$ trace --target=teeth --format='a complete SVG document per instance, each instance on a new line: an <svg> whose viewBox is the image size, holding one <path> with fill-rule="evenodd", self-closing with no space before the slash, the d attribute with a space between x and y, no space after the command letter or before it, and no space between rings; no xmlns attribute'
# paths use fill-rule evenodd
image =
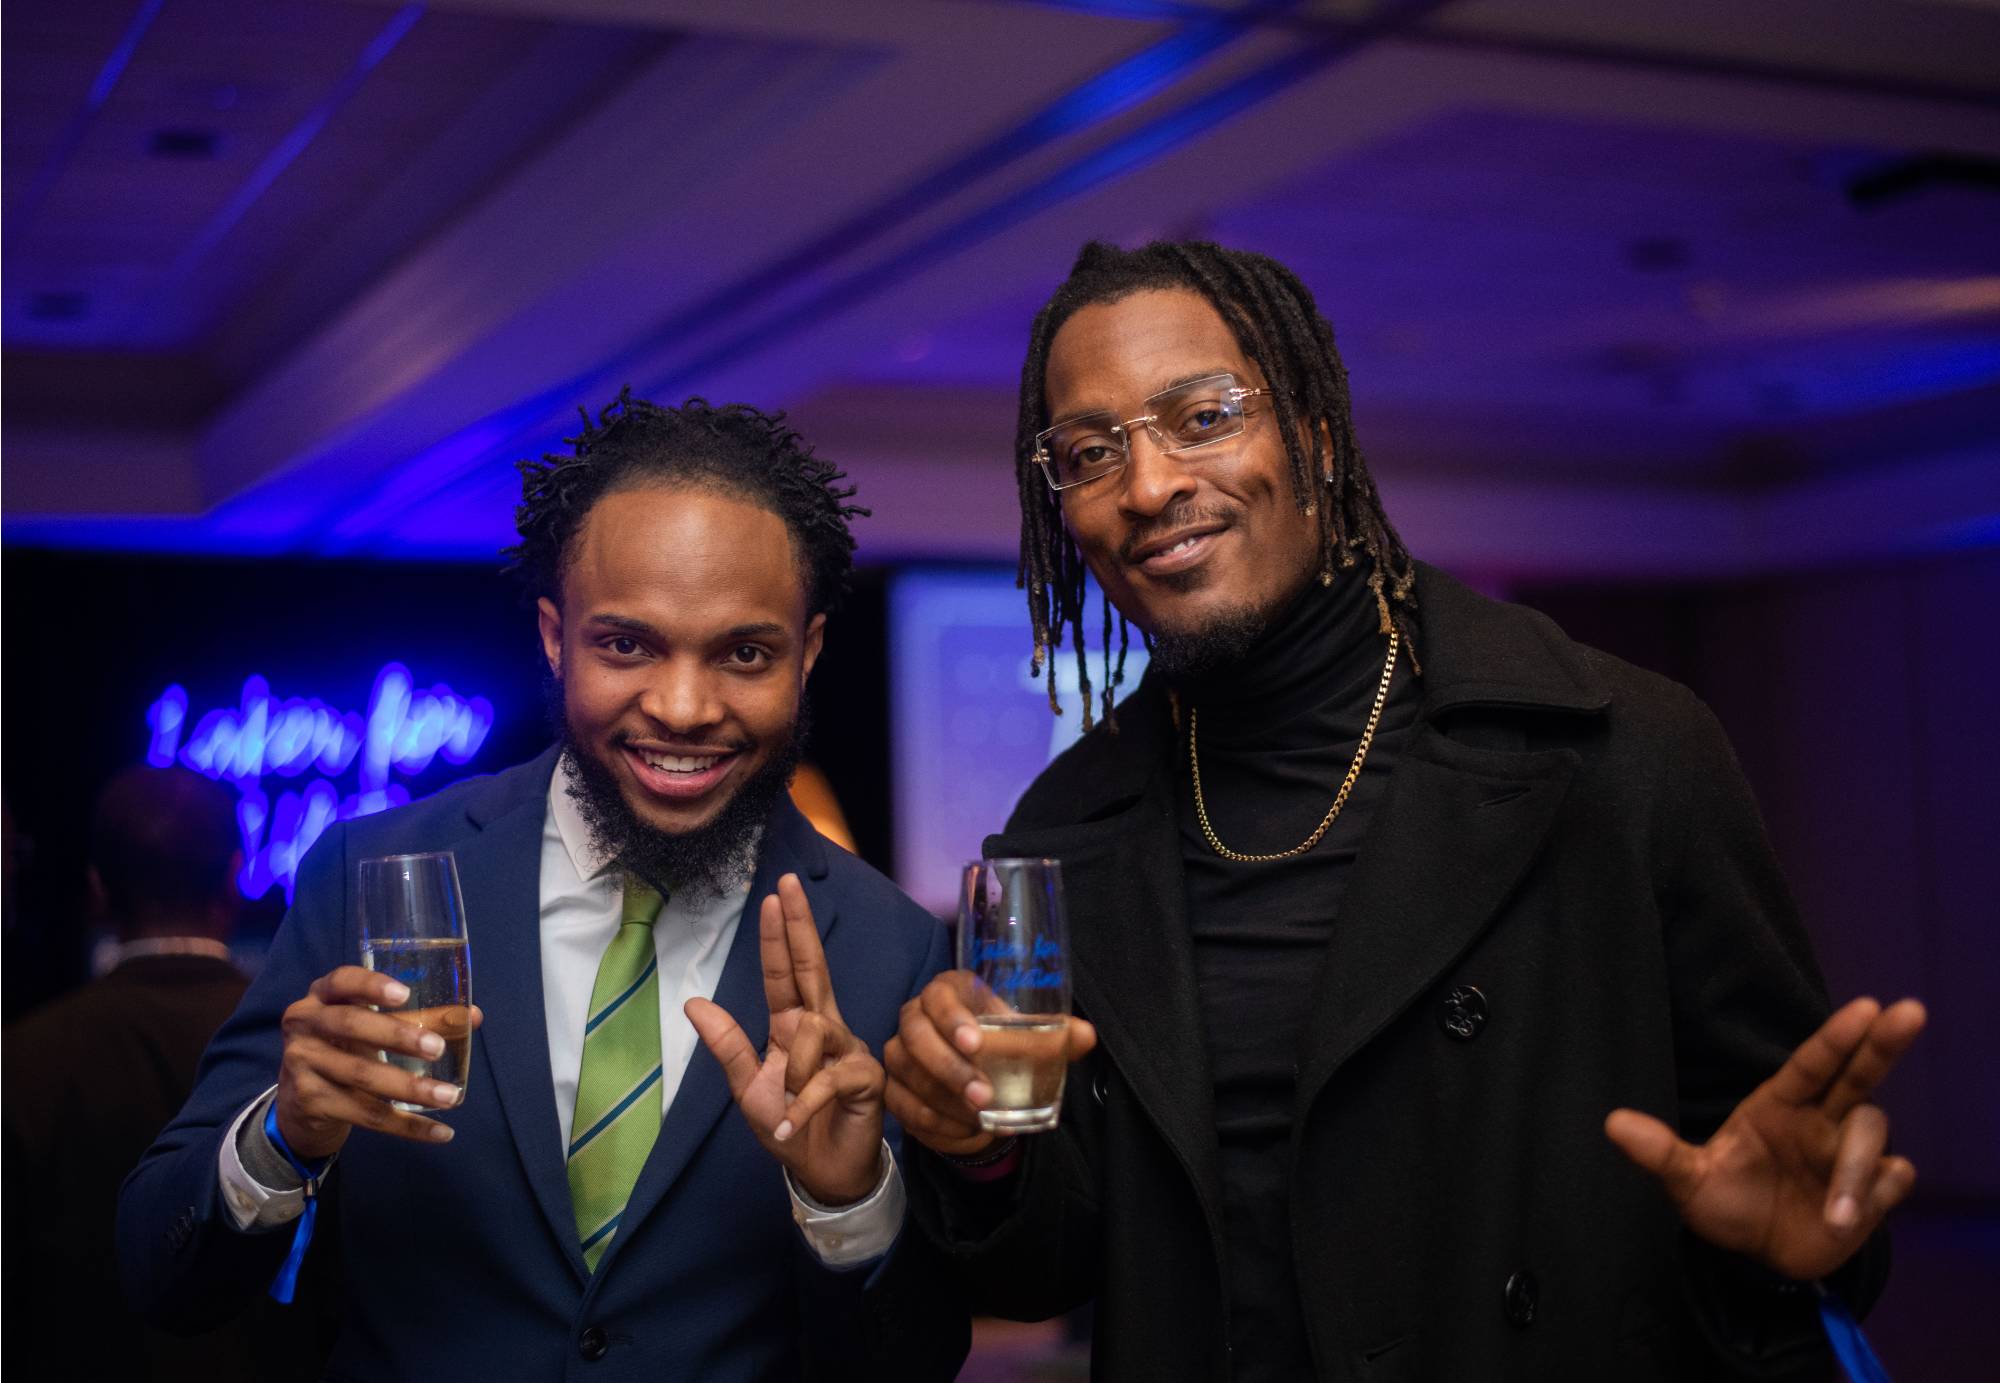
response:
<svg viewBox="0 0 2000 1383"><path fill-rule="evenodd" d="M698 757L644 754L643 758L651 768L661 771L683 773L698 773L711 768L721 756Z"/></svg>

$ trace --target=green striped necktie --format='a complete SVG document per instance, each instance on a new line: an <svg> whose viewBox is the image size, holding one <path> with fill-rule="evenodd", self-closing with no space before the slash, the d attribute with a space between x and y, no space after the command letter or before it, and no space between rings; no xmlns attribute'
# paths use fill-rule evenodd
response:
<svg viewBox="0 0 2000 1383"><path fill-rule="evenodd" d="M661 1087L662 1065L657 964L653 928L665 901L650 885L629 873L624 876L621 925L600 963L590 1004L567 1159L568 1179L585 1262L593 1271L614 1236L636 1180L658 1136L662 1119Z"/></svg>

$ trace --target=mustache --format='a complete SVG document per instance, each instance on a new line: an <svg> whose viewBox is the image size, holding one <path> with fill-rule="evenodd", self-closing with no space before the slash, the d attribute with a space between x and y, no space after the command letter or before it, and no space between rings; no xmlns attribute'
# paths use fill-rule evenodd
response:
<svg viewBox="0 0 2000 1383"><path fill-rule="evenodd" d="M1152 519L1134 526L1120 543L1119 560L1129 563L1140 546L1190 525L1210 522L1233 523L1238 515L1234 506L1215 504L1198 504L1190 500L1171 507Z"/></svg>

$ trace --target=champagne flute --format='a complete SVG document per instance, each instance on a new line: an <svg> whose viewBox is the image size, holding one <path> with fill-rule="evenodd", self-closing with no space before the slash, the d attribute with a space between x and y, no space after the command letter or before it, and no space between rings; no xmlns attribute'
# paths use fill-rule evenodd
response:
<svg viewBox="0 0 2000 1383"><path fill-rule="evenodd" d="M1071 999L1066 950L1066 924L1060 863L1053 859L984 859L964 867L959 913L958 966L974 976L972 1008L982 1034L982 1046L972 1060L993 1090L992 1102L978 1113L983 1129L1010 1134L1055 1129L1066 1075L1066 1031Z"/></svg>
<svg viewBox="0 0 2000 1383"><path fill-rule="evenodd" d="M446 1047L435 1061L401 1053L378 1052L381 1059L408 1072L465 1088L469 1073L471 1042L469 952L461 888L454 856L446 851L361 860L359 864L358 908L362 966L389 975L409 988L409 999L399 1008L381 1010L440 1036ZM430 1107L392 1100L393 1107L409 1112L435 1114Z"/></svg>

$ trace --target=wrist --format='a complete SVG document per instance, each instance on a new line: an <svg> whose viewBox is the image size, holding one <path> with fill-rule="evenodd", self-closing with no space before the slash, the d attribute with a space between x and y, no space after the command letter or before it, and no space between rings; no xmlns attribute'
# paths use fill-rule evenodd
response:
<svg viewBox="0 0 2000 1383"><path fill-rule="evenodd" d="M315 1148L306 1140L286 1129L280 1111L280 1102L274 1098L267 1109L261 1124L265 1136L273 1148L302 1179L313 1180L323 1173L338 1150L338 1144L323 1151Z"/></svg>
<svg viewBox="0 0 2000 1383"><path fill-rule="evenodd" d="M1000 1180L1012 1174L1021 1159L1022 1145L1018 1137L1008 1136L994 1141L974 1152L958 1154L939 1152L939 1156L963 1179L980 1182Z"/></svg>
<svg viewBox="0 0 2000 1383"><path fill-rule="evenodd" d="M814 1208L827 1211L837 1211L849 1208L872 1197L882 1184L890 1164L887 1150L878 1140L876 1158L871 1171L861 1178L841 1178L828 1185L808 1178L803 1172L790 1172L794 1186L803 1198Z"/></svg>

